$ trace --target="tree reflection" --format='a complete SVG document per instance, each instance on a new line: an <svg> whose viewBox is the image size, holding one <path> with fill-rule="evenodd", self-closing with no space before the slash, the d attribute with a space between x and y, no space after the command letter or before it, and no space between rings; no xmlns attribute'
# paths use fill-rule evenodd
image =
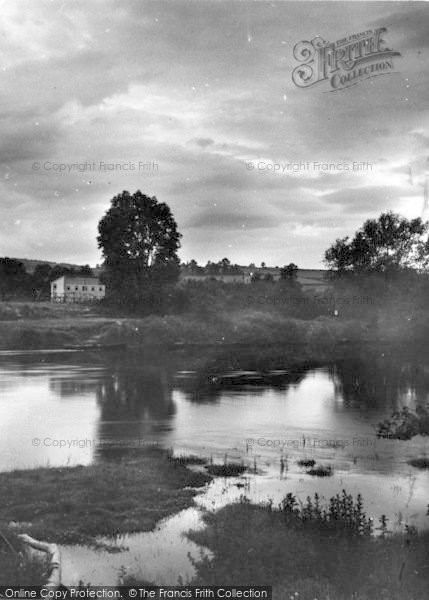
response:
<svg viewBox="0 0 429 600"><path fill-rule="evenodd" d="M405 406L412 408L423 405L428 401L429 379L429 368L423 355L405 355L396 349L384 350L370 350L358 353L355 357L338 361L331 369L336 395L342 397L345 405L377 412L377 409L384 409L399 410Z"/></svg>
<svg viewBox="0 0 429 600"><path fill-rule="evenodd" d="M280 391L286 390L292 385L296 385L304 379L310 367L305 367L288 370L236 370L223 372L212 365L212 368L188 373L179 373L175 379L175 387L185 393L188 400L195 403L212 403L220 400L223 393L232 391L245 392L249 396L259 396L264 389L274 388Z"/></svg>
<svg viewBox="0 0 429 600"><path fill-rule="evenodd" d="M98 428L99 454L106 456L113 454L120 455L132 449L143 449L152 444L157 445L162 443L164 433L172 428L172 418L175 413L175 406L172 397L172 391L166 371L161 368L153 367L139 370L122 368L116 370L100 384L96 392L97 402L101 410Z"/></svg>

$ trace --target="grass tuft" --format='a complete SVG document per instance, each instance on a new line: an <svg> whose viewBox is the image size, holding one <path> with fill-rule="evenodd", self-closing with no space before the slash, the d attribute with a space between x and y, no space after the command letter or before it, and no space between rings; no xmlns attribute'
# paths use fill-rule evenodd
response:
<svg viewBox="0 0 429 600"><path fill-rule="evenodd" d="M306 472L308 475L320 477L328 477L333 475L333 470L331 466L320 466L310 469Z"/></svg>
<svg viewBox="0 0 429 600"><path fill-rule="evenodd" d="M235 477L241 475L249 469L244 465L236 463L230 463L228 464L211 464L206 466L207 471L210 475L214 476L227 477Z"/></svg>
<svg viewBox="0 0 429 600"><path fill-rule="evenodd" d="M208 459L191 454L189 455L182 454L175 456L172 449L167 450L167 457L170 463L174 464L185 465L203 465L207 463Z"/></svg>

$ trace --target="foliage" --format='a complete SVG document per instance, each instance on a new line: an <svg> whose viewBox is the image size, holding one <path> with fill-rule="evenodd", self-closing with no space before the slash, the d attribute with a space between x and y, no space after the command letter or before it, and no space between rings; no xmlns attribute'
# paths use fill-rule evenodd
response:
<svg viewBox="0 0 429 600"><path fill-rule="evenodd" d="M412 412L408 407L404 407L402 410L393 412L391 419L384 420L377 425L377 437L393 439L408 440L417 435L425 436L429 435L429 411L427 407L417 406L416 411Z"/></svg>
<svg viewBox="0 0 429 600"><path fill-rule="evenodd" d="M50 283L64 275L86 277L94 277L92 270L89 265L76 268L59 265L52 266L47 263L41 263L36 266L31 279L31 285L34 297L37 300L49 298L50 296Z"/></svg>
<svg viewBox="0 0 429 600"><path fill-rule="evenodd" d="M292 280L297 278L298 268L297 264L291 263L282 268L280 271L280 279L285 280Z"/></svg>
<svg viewBox="0 0 429 600"><path fill-rule="evenodd" d="M2 301L14 299L15 300L41 300L50 298L50 282L64 275L92 277L93 275L91 268L87 265L75 268L58 265L51 266L49 263L40 263L36 265L33 273L27 272L24 263L15 259L5 257L0 259L0 298Z"/></svg>
<svg viewBox="0 0 429 600"><path fill-rule="evenodd" d="M329 477L333 475L333 471L331 466L329 465L325 467L325 466L320 465L315 467L308 470L307 473L309 475L319 477Z"/></svg>
<svg viewBox="0 0 429 600"><path fill-rule="evenodd" d="M160 295L163 286L177 280L179 273L179 261L177 255L181 235L177 230L177 225L167 204L158 202L155 197L150 198L138 190L134 194L124 191L112 199L110 208L99 223L98 243L103 252L106 270L104 277L109 293L115 298L133 304L145 303L148 294Z"/></svg>
<svg viewBox="0 0 429 600"><path fill-rule="evenodd" d="M3 301L8 298L14 297L18 297L25 292L29 279L22 262L6 257L0 259L0 297Z"/></svg>
<svg viewBox="0 0 429 600"><path fill-rule="evenodd" d="M292 493L288 493L279 505L279 509L288 521L293 517L303 523L314 522L318 523L320 527L327 527L328 529L343 530L353 535L366 536L370 536L373 532L372 520L368 518L363 510L363 500L359 493L356 500L343 489L341 494L331 497L327 507L321 507L319 494L315 493L313 501L309 495L305 504L299 504L297 499Z"/></svg>
<svg viewBox="0 0 429 600"><path fill-rule="evenodd" d="M423 269L429 264L429 246L427 236L429 229L429 223L425 223L419 218L409 220L391 211L380 215L377 220L373 219L367 220L351 241L348 237L337 240L325 253L325 262L329 268L341 272L351 271L356 273L369 272L394 273L399 270L408 269Z"/></svg>
<svg viewBox="0 0 429 600"><path fill-rule="evenodd" d="M327 600L415 600L426 597L428 578L426 567L428 534L414 534L410 531L403 534L388 533L386 517L380 517L379 536L374 538L372 521L365 513L361 496L355 499L344 491L325 504L317 494L302 504L293 494L288 494L276 511L271 504L255 506L243 497L240 502L205 515L206 529L188 533L191 539L207 547L214 556L203 555L194 562L197 572L192 585L273 585L273 597L284 599L312 600L316 598Z"/></svg>
<svg viewBox="0 0 429 600"><path fill-rule="evenodd" d="M224 275L243 274L242 267L236 264L232 264L228 258L224 258L216 263L209 260L203 270L203 273L214 276L220 275Z"/></svg>
<svg viewBox="0 0 429 600"><path fill-rule="evenodd" d="M206 466L206 470L210 475L222 477L236 477L242 474L247 471L247 467L245 465L236 463L227 463L223 464L211 464Z"/></svg>
<svg viewBox="0 0 429 600"><path fill-rule="evenodd" d="M297 461L298 466L303 467L309 468L314 466L316 461L313 459L302 459Z"/></svg>
<svg viewBox="0 0 429 600"><path fill-rule="evenodd" d="M205 275L205 271L204 267L200 266L193 258L192 260L188 262L181 265L181 268L186 272L192 275Z"/></svg>

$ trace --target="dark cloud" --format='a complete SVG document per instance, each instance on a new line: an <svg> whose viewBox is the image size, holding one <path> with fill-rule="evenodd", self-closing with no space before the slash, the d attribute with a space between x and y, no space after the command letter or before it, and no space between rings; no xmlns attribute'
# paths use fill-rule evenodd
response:
<svg viewBox="0 0 429 600"><path fill-rule="evenodd" d="M319 265L327 244L345 232L351 233L368 216L389 208L402 210L409 216L420 210L421 185L427 168L428 113L426 95L428 81L426 21L427 4L410 2L314 2L310 7L299 2L130 1L98 0L54 3L41 0L19 0L2 5L2 37L0 141L0 255L5 254L94 263L100 259L95 240L98 221L114 195L124 189L140 190L170 204L183 233L182 258L208 259L229 255L233 261L295 262L304 266ZM291 73L296 64L292 52L295 43L320 35L331 41L378 26L388 28L385 41L402 55L394 61L396 74L372 79L341 92L327 95L320 86L302 90L292 84ZM376 166L371 173L319 172L277 173L247 169L245 164L302 162L370 161ZM31 166L35 163L150 162L158 163L158 171L59 171ZM408 181L407 164L412 166L413 185Z"/></svg>
<svg viewBox="0 0 429 600"><path fill-rule="evenodd" d="M395 41L398 49L410 50L416 53L429 47L429 39L427 34L428 12L426 3L416 2L406 3L400 2L391 4L391 10L373 22L373 27L385 27L389 30L385 37L392 37L392 47Z"/></svg>
<svg viewBox="0 0 429 600"><path fill-rule="evenodd" d="M400 200L397 196L397 190L394 186L372 187L368 187L357 189L342 189L326 195L323 199L325 203L334 205L340 210L348 214L359 214L371 216L379 215L381 212L392 209L399 209Z"/></svg>
<svg viewBox="0 0 429 600"><path fill-rule="evenodd" d="M196 145L202 147L200 148L205 148L214 144L214 140L210 138L197 138L193 140L190 140L190 142L196 144Z"/></svg>

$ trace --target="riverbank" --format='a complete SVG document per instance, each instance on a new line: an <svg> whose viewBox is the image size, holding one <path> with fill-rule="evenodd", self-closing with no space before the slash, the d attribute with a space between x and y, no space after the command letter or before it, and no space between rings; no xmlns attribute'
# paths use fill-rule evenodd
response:
<svg viewBox="0 0 429 600"><path fill-rule="evenodd" d="M329 515L333 514L332 520L323 516L323 509L312 501L299 509L292 504L293 499L289 498L278 511L270 505L254 505L245 500L205 514L206 529L189 533L190 539L208 548L213 554L213 560L204 559L196 562L197 575L192 585L272 585L274 600L408 600L420 600L425 597L429 584L428 560L429 532L421 533L411 530L403 534L388 534L389 527L380 525L382 535L377 538L365 533L364 528L368 523L361 509L349 497L341 498L329 508Z"/></svg>
<svg viewBox="0 0 429 600"><path fill-rule="evenodd" d="M91 465L61 468L41 468L0 473L0 486L2 497L0 508L0 525L4 528L12 527L15 532L28 533L31 537L54 543L100 546L99 537L115 537L120 534L152 530L158 521L191 506L198 487L202 487L212 479L208 475L191 471L184 465L170 460L167 451L149 447L121 458L113 458L108 462L102 462Z"/></svg>
<svg viewBox="0 0 429 600"><path fill-rule="evenodd" d="M103 425L113 419L126 423L145 423L155 416L156 431L168 431L186 414L186 421L203 423L216 422L213 418L216 414L212 409L216 407L216 396L218 388L228 390L228 378L223 385L221 379L215 382L212 377L226 372L231 378L230 367L257 369L267 374L269 370L288 366L299 359L306 352L311 352L315 355L314 349L304 346L295 346L291 344L285 348L276 348L275 351L251 347L248 355L246 348L240 348L238 352L231 352L229 357L227 351L223 348L209 356L205 356L202 352L196 353L195 364L191 361L187 352L176 352L162 356L161 361L156 351L144 355L132 352L126 353L109 353L105 356L92 356L86 354L76 357L65 354L60 355L58 364L53 360L54 370L49 373L54 378L45 380L54 384L65 375L64 367L68 359L73 364L83 359L85 366L91 367L91 361L102 364L109 375L118 375L114 379L115 384L111 388L112 395L106 393L103 397L107 402L107 407L116 411L109 410L99 413L97 417ZM157 465L155 471L143 467L139 468L139 461L146 456L150 456L149 449L145 449L145 454L130 457L135 463L135 467L128 469L130 465L126 465L126 473L123 477L123 464L114 465L110 468L98 469L105 463L101 463L92 471L85 467L74 469L47 469L37 470L33 473L39 473L39 477L33 475L29 471L23 472L23 478L18 471L16 478L21 479L18 489L14 495L9 498L8 507L13 509L20 506L30 498L35 499L30 504L32 509L20 518L28 517L30 524L35 514L40 520L40 529L38 537L45 540L50 522L43 514L51 505L54 512L59 501L58 512L55 516L58 535L62 536L64 517L68 511L73 509L73 504L77 503L78 510L72 515L73 519L82 520L82 528L73 532L77 541L94 545L95 534L89 529L92 540L79 536L87 534L87 525L97 520L103 526L100 530L101 535L109 535L115 531L115 520L117 509L119 522L127 519L130 514L134 520L134 510L133 505L128 503L128 488L133 495L135 490L136 502L141 501L143 507L151 507L151 501L156 502L155 510L159 510L159 504L164 504L164 489L160 496L158 488L162 488L165 482L171 479L171 467L178 468L170 464L166 469L161 464L162 473ZM368 348L364 348L365 356L365 364L360 364L359 357L355 356L349 368L345 372L340 363L336 367L335 374L336 390L340 398L345 397L344 404L347 408L350 404L348 398L365 402L373 395L379 394L383 397L387 396L384 385L380 387L379 381L388 382L389 390L396 389L400 383L402 389L428 389L422 378L420 364L412 363L412 368L404 362L389 363L388 348L376 349L377 356L382 358L368 356ZM240 404L248 416L247 407L250 403L255 414L255 419L249 430L250 434L265 435L277 439L297 439L298 435L284 433L279 430L273 430L272 415L279 415L278 422L290 422L279 409L280 403L270 404L270 398L265 396L260 403L266 405L267 420L258 418L264 414L258 412L258 405L254 393L252 398ZM78 383L81 379L85 380L85 372L66 380L70 384L64 387L64 395L60 394L61 401L58 407L59 420L53 421L51 425L53 431L61 431L65 414L69 422L73 423L73 413L66 409L72 407L76 399L86 392L88 388L81 388ZM170 393L159 394L157 381L162 382L162 391L167 392L171 391L170 383L180 389L185 389L188 384L192 390L193 381L196 386L196 392L193 398L199 402L204 399L204 404L210 408L210 412L206 413L200 410L196 413L192 411L182 412L179 397L174 398L174 402L177 408L177 412L168 410L164 411L162 407L165 401L165 409L170 406ZM229 441L225 448L233 447L237 449L248 436L242 429L239 421L231 416L239 414L231 411L232 404L228 404L223 419L217 421L219 428L211 431L214 438L218 431ZM303 370L300 374L286 368L282 371L287 387L298 388L297 382L305 379ZM12 428L9 424L9 431L19 431L22 420L23 408L21 401L21 393L19 389L13 400L14 410L16 405L19 416ZM94 480L102 501L98 506L99 510L87 513L88 505L92 510L92 487ZM299 473L300 469L292 467L296 459L303 456L290 456L286 465L286 473L290 476L307 477ZM203 450L207 436L206 429L203 430L203 442L193 448L192 452L200 456L206 456L212 453L208 450ZM154 484L146 488L152 498L147 501L145 495L141 493L140 488L133 484L138 480L144 480L147 486L154 476ZM197 441L198 430L192 429L181 432L175 439L180 439ZM43 399L48 388L42 385L39 391L26 393L32 403L35 398ZM320 583L320 577L323 581L326 565L322 564L323 570L316 565L312 585ZM91 383L90 389L92 395L104 386L106 381L103 377ZM85 397L80 415L90 415L92 405L89 397ZM83 478L82 483L77 484L79 492L76 496L68 494L70 487L79 477ZM115 486L120 486L123 496L110 498L112 479ZM374 479L376 489L375 494L377 498L382 498L381 479ZM179 455L174 462L170 453L170 463L186 464L189 459ZM65 490L57 500L55 496L56 490L55 485L59 482ZM311 396L307 395L296 399L295 407L299 409L299 403L306 403ZM37 359L41 360L44 369L49 370L49 358L43 355ZM34 359L30 357L17 360L13 357L12 362L27 364ZM41 411L43 401L37 409L38 419L46 419L46 414ZM313 491L321 492L323 488L323 480L318 480ZM335 431L335 437L343 438L345 431L339 426ZM157 363L158 370L150 370L148 359L153 355L151 360ZM105 515L108 521L113 511L112 525L105 527L103 520ZM150 459L153 464L163 455L154 449L155 457ZM269 529L267 536L262 546L268 547L271 542ZM414 496L424 496L416 485L413 489ZM24 522L22 531L27 531L36 537L36 532L27 529L27 524ZM230 435L233 429L238 429L239 434L235 439ZM397 472L393 471L391 484L400 483L394 479ZM401 374L401 381L392 376L392 372ZM141 407L141 411L135 411L133 401ZM176 493L174 485L167 492L172 495ZM16 451L23 452L25 445L20 444ZM61 478L58 474L67 470L67 477ZM199 387L200 383L209 387L210 393L206 394L206 387ZM14 477L8 479L9 485L15 485ZM178 364L181 360L181 368L187 369L178 373ZM238 493L245 488L244 484L239 484ZM225 475L225 468L221 464L218 468ZM352 476L347 484L351 485L356 478ZM4 488L3 483L4 479L0 477L0 489ZM419 506L420 515L425 510L425 506ZM191 396L188 397L187 407L191 406ZM316 546L312 555L319 552L320 548ZM311 598L327 597L327 591L324 596L315 595ZM316 379L317 387L312 389L320 389L318 382L324 381ZM103 452L100 456L107 458L108 452ZM57 540L55 527L53 528L54 540ZM302 421L306 430L309 426L306 421ZM166 363L170 358L172 363L168 368ZM393 402L394 398L390 392L388 398ZM124 399L128 399L125 405L120 409ZM379 371L374 375L373 369L378 367ZM174 440L169 440L170 444L176 447ZM36 435L43 437L41 432L35 431ZM267 554L269 560L274 560L271 554ZM183 508L181 504L176 507L177 511ZM242 547L237 550L244 552L244 541ZM228 420L232 422L232 427L228 428ZM39 488L45 488L43 493L39 493ZM61 372L55 369L61 364ZM31 370L31 376L34 377L35 371ZM308 362L302 368L308 369ZM25 372L25 382L29 379ZM174 375L174 379L169 379L169 375ZM258 458L258 466L263 463ZM67 505L67 501L72 504L71 508ZM369 502L374 500L368 495ZM75 546L76 553L81 551ZM157 385L148 385L152 381ZM292 413L299 415L299 410ZM381 367L377 360L383 362ZM359 430L353 429L355 435ZM361 490L360 485L355 491ZM318 355L319 361L323 355ZM199 403L197 408L203 408ZM156 485L160 479L161 485ZM300 484L296 489L302 489ZM187 524L187 530L192 525ZM305 581L302 585L305 591ZM164 371L168 372L164 378ZM328 464L324 460L321 464ZM4 359L6 364L9 359ZM66 394L71 391L71 396ZM383 471L377 467L377 471ZM96 551L92 554L100 554ZM85 581L91 581L88 577ZM133 430L134 436L137 431ZM189 452L185 447L184 451ZM8 523L13 519L9 518ZM28 438L33 437L28 434ZM74 539L69 537L65 539ZM168 413L169 417L165 418Z"/></svg>
<svg viewBox="0 0 429 600"><path fill-rule="evenodd" d="M210 311L204 314L189 312L162 316L152 315L142 318L131 318L107 316L95 308L82 305L59 305L48 303L1 303L0 308L0 350L56 349L93 344L125 344L130 347L141 348L152 346L167 348L201 346L217 347L242 344L267 345L273 344L311 346L330 348L339 344L369 342L398 342L419 339L418 332L426 333L419 325L419 319L390 322L382 322L376 327L363 320L321 316L306 320L292 317L276 312L245 307L241 309Z"/></svg>

